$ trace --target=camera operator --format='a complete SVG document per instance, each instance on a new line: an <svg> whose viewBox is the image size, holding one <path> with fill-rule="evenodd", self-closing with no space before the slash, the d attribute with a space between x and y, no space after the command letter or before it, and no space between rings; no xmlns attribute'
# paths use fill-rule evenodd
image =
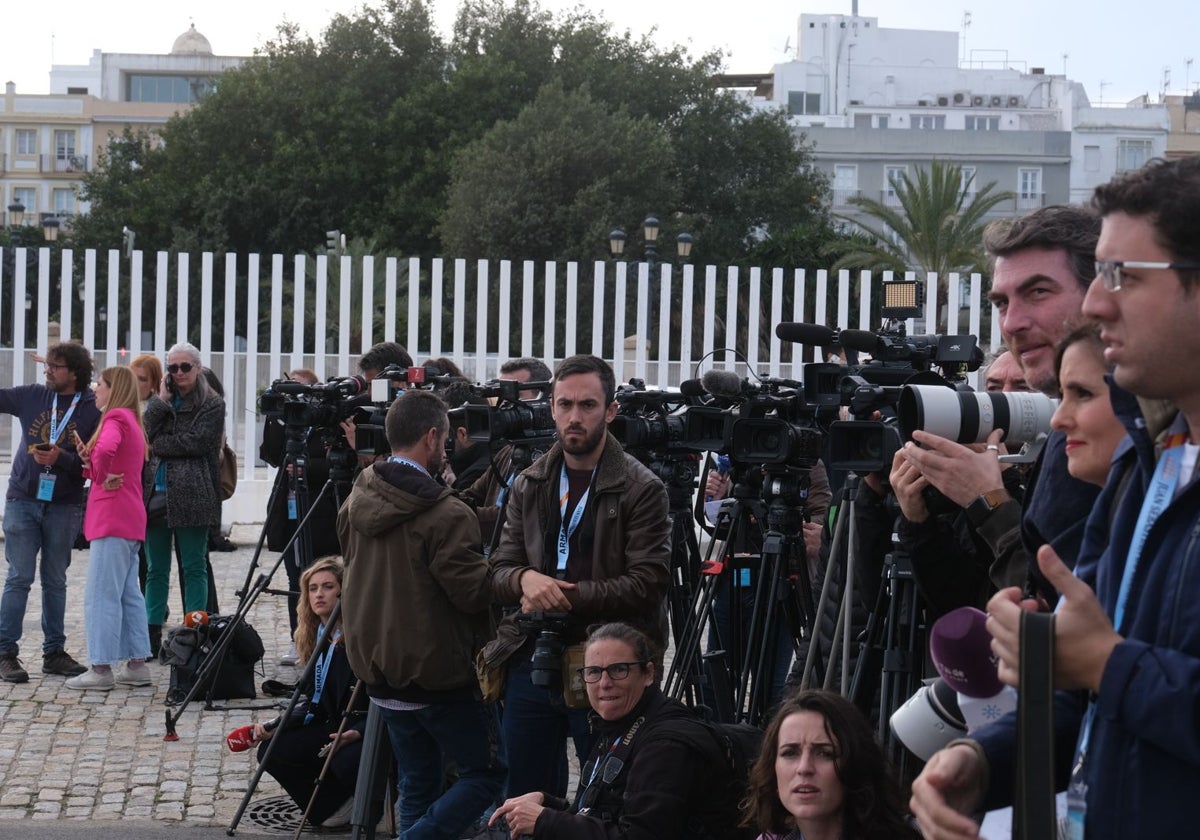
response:
<svg viewBox="0 0 1200 840"><path fill-rule="evenodd" d="M496 453L493 468L486 470L463 493L464 500L475 507L483 539L488 542L493 535L507 489L506 481L511 481L512 445L507 445ZM525 382L546 382L552 378L552 373L545 363L538 359L530 357L521 357L508 360L500 366L499 380ZM523 400L536 399L539 395L538 390L522 390L519 397Z"/></svg>
<svg viewBox="0 0 1200 840"><path fill-rule="evenodd" d="M301 593L300 582L303 567L317 557L340 554L335 525L339 500L330 492L322 496L308 520L307 527L311 542L311 556L298 561L295 543L288 545L304 512L291 510L290 487L294 477L294 467L289 463L285 477L281 478L288 492L276 492L271 496L265 524L267 547L269 551L284 551L283 561L288 580L288 615L291 639L296 633ZM284 465L286 456L286 433L282 415L268 415L265 421L259 455L263 461L277 469ZM309 431L306 447L307 470L305 480L311 494L318 493L330 476L325 442ZM314 385L318 383L317 375L308 369L298 369L284 375L284 379ZM295 665L301 660L293 643L280 659L280 665Z"/></svg>
<svg viewBox="0 0 1200 840"><path fill-rule="evenodd" d="M666 641L665 598L669 584L670 526L667 495L662 481L621 447L607 429L617 412L614 371L603 359L579 354L561 361L553 379L552 411L559 442L517 477L507 495L506 517L500 542L490 559L492 590L501 605L519 605L523 613L566 613L565 643L573 646L584 640L588 624L623 620L643 630L661 647ZM535 640L519 628L516 615L509 615L483 654L485 673L506 668L504 738L510 769L508 797L541 790L563 797L566 792L565 739L570 733L580 762L590 753L594 737L588 730L586 697L564 696L561 664L553 674L534 669Z"/></svg>
<svg viewBox="0 0 1200 840"><path fill-rule="evenodd" d="M450 414L450 446L443 476L448 486L457 491L465 491L487 473L491 460L491 453L487 442L471 439L461 414ZM466 405L488 406L487 399L476 394L471 384L467 379L459 377L433 389L451 409Z"/></svg>
<svg viewBox="0 0 1200 840"><path fill-rule="evenodd" d="M1112 389L1113 406L1129 433L1115 455L1112 472L1089 521L1073 576L1051 546L1038 550L1039 569L1062 594L1053 629L1057 771L1061 780L1071 771L1068 820L1077 837L1191 837L1196 817L1188 804L1200 786L1200 730L1195 709L1200 690L1200 624L1195 593L1200 587L1195 530L1200 504L1195 468L1200 434L1200 370L1193 361L1200 350L1200 237L1194 220L1200 215L1200 157L1155 161L1097 188L1093 200L1103 219L1094 278L1083 305L1084 315L1099 322L1114 383L1139 398ZM968 740L955 742L935 755L913 787L913 809L928 838L978 837L978 825L966 815L981 805L997 806L1011 793L1016 724L1012 714ZM989 604L988 624L1003 681L1016 685L1020 612L1037 606L1014 587L998 593Z"/></svg>
<svg viewBox="0 0 1200 840"><path fill-rule="evenodd" d="M456 838L492 803L504 784L505 768L499 743L495 705L482 702L472 661L491 629L487 564L479 550L480 538L474 513L451 491L435 480L444 460L449 424L445 403L433 392L413 389L397 397L387 411L385 429L392 455L361 471L336 523L344 551L346 569L342 599L347 657L387 726L399 775L401 835ZM447 789L444 785L443 760L454 761L458 777Z"/></svg>
<svg viewBox="0 0 1200 840"><path fill-rule="evenodd" d="M361 357L358 364L361 375L369 382L377 378L380 372L392 365L407 368L413 365L412 357L403 346L395 342L380 342L373 345ZM340 423L349 447L357 451L357 425L353 418L348 418ZM366 466L376 459L372 456L359 456L360 466ZM405 389L406 383L396 381L395 386L401 390Z"/></svg>
<svg viewBox="0 0 1200 840"><path fill-rule="evenodd" d="M1047 542L1073 566L1083 535L1083 524L1096 499L1098 489L1068 474L1064 433L1052 430L1029 479L1023 507L1005 488L998 456L999 434L989 441L989 448L982 452L919 430L902 453L924 480L965 511L973 529L987 543L995 558L990 575L994 587L1023 586L1033 574L1037 588L1050 598L1054 596L1037 575L1031 548ZM1074 206L1044 206L1020 219L993 221L984 232L984 246L994 265L989 299L998 309L1002 335L1011 352L1020 360L1026 383L1050 397L1059 395L1054 368L1055 348L1067 332L1068 324L1078 319L1085 292L1094 273L1094 254L1100 223L1092 212Z"/></svg>
<svg viewBox="0 0 1200 840"><path fill-rule="evenodd" d="M881 557L890 550L893 530L898 534L900 547L912 559L913 579L934 618L966 604L982 608L997 588L989 578L996 560L989 543L975 532L964 509L931 492L932 486L900 449L893 459L890 476L873 473L864 476L857 498L859 550L866 556ZM1002 349L985 371L984 381L987 391L1029 391L1020 366L1011 352ZM1012 514L1005 532L1018 538L1019 501L1023 496L1024 471L1013 466L1001 472L1004 489L1016 502L1003 511ZM901 514L897 523L894 512L885 505L889 489L893 492ZM999 514L993 521L1001 522Z"/></svg>

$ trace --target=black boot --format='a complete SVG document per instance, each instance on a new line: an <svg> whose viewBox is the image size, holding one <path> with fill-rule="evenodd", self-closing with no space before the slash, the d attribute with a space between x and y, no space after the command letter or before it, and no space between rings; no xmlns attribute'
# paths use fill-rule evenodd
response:
<svg viewBox="0 0 1200 840"><path fill-rule="evenodd" d="M151 652L151 657L157 659L159 655L161 644L162 624L149 624L148 628Z"/></svg>

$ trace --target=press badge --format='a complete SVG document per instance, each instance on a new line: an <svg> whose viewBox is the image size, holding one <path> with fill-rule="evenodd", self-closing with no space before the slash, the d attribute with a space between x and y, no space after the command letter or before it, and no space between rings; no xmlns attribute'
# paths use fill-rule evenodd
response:
<svg viewBox="0 0 1200 840"><path fill-rule="evenodd" d="M52 500L56 480L57 476L52 473L44 472L39 477L37 496L38 501L48 502Z"/></svg>
<svg viewBox="0 0 1200 840"><path fill-rule="evenodd" d="M1067 793L1067 804L1068 808L1067 817L1066 835L1067 840L1084 840L1084 826L1087 807L1086 803L1087 785L1080 779L1076 779L1069 785Z"/></svg>

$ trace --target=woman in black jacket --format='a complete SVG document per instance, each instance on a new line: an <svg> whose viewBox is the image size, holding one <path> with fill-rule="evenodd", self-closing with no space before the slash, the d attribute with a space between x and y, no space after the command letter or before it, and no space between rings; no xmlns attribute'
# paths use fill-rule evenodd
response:
<svg viewBox="0 0 1200 840"><path fill-rule="evenodd" d="M258 754L260 762L266 753L268 739L278 739L265 768L284 788L302 811L306 808L311 798L328 749L334 749L334 758L308 815L312 823L329 828L348 824L352 806L368 703L366 692L359 692L350 719L338 739L337 732L353 691L355 680L342 645L340 621L332 629L324 625L340 596L343 571L341 559L328 557L312 563L301 576L301 598L295 642L301 661L308 661L323 633L332 632L332 641L319 658L311 682L303 688L310 699L305 707L294 713L290 721L277 729L271 724L255 724L252 737L260 743Z"/></svg>
<svg viewBox="0 0 1200 840"><path fill-rule="evenodd" d="M524 835L561 840L597 840L620 837L629 840L672 840L737 837L738 800L741 794L710 726L677 701L668 698L654 685L656 652L647 636L629 625L611 622L592 631L586 644L584 666L579 669L594 713L591 725L597 734L596 745L583 768L574 804L539 791L504 801L490 820L490 826L505 820L513 838ZM508 750L520 749L520 744L509 744Z"/></svg>

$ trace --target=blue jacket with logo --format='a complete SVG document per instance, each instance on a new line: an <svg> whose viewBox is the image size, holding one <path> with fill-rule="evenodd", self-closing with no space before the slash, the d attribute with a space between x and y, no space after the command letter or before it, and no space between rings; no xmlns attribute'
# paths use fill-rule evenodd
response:
<svg viewBox="0 0 1200 840"><path fill-rule="evenodd" d="M1195 797L1200 790L1200 484L1193 475L1181 478L1185 486L1149 529L1131 587L1121 632L1125 639L1113 650L1102 677L1086 762L1087 838L1182 837L1196 835ZM1088 521L1076 574L1093 587L1109 615L1113 614L1141 507L1155 470L1165 431L1177 417L1161 403L1141 403L1120 388L1112 387L1114 410L1130 432L1115 453L1112 473ZM977 736L988 756L992 777L990 806L1011 795L1015 760L1015 715L1011 715ZM1065 786L1088 697L1082 692L1059 692L1056 701L1056 760L1061 784Z"/></svg>

